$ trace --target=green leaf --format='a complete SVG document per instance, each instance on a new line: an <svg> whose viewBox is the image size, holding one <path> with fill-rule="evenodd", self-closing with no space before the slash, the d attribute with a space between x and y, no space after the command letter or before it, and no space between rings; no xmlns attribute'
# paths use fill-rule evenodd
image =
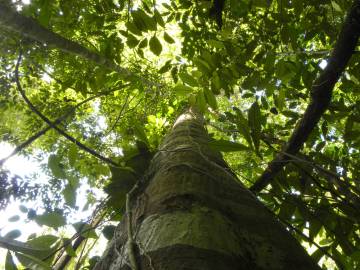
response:
<svg viewBox="0 0 360 270"><path fill-rule="evenodd" d="M165 23L161 15L157 9L155 9L154 14L154 18L155 16L156 21L160 26L165 27Z"/></svg>
<svg viewBox="0 0 360 270"><path fill-rule="evenodd" d="M218 107L217 102L215 96L212 91L207 88L204 88L204 95L206 99L206 100L209 105L213 110L217 110Z"/></svg>
<svg viewBox="0 0 360 270"><path fill-rule="evenodd" d="M162 50L162 46L160 42L156 36L152 36L149 42L150 50L157 56L159 56L160 55Z"/></svg>
<svg viewBox="0 0 360 270"><path fill-rule="evenodd" d="M41 249L34 247L33 248L30 244L21 242L16 240L9 239L4 237L0 237L0 245L1 247L5 247L10 250L12 251L19 252L26 254L32 255L36 257L45 257L49 255L52 251L51 249Z"/></svg>
<svg viewBox="0 0 360 270"><path fill-rule="evenodd" d="M71 144L69 148L68 154L68 158L69 164L72 168L73 167L78 156L78 150L79 150L77 146L75 144Z"/></svg>
<svg viewBox="0 0 360 270"><path fill-rule="evenodd" d="M64 171L61 163L60 162L61 160L59 156L53 154L49 156L48 161L48 165L53 175L57 178L65 179L66 177L66 175Z"/></svg>
<svg viewBox="0 0 360 270"><path fill-rule="evenodd" d="M281 111L285 108L286 104L285 103L285 93L284 89L280 88L278 92L278 95L275 95L274 98L275 104L277 108Z"/></svg>
<svg viewBox="0 0 360 270"><path fill-rule="evenodd" d="M138 48L144 48L148 46L148 42L147 38L145 38L139 43Z"/></svg>
<svg viewBox="0 0 360 270"><path fill-rule="evenodd" d="M193 87L194 87L198 86L198 83L196 79L192 76L186 72L181 72L180 74L179 72L179 76L183 82Z"/></svg>
<svg viewBox="0 0 360 270"><path fill-rule="evenodd" d="M140 10L136 10L132 12L131 11L131 15L133 19L134 24L135 24L137 29L144 32L148 31L148 29L143 17L142 18L142 14L145 13L140 11Z"/></svg>
<svg viewBox="0 0 360 270"><path fill-rule="evenodd" d="M175 84L176 83L178 82L178 70L177 66L174 66L171 70L171 75Z"/></svg>
<svg viewBox="0 0 360 270"><path fill-rule="evenodd" d="M42 3L39 14L38 19L39 22L42 26L47 27L49 26L49 23L51 14L50 1L46 0L44 1L42 1Z"/></svg>
<svg viewBox="0 0 360 270"><path fill-rule="evenodd" d="M95 232L94 228L92 228L89 224L82 222L76 222L78 223L74 223L73 226L79 234L80 233L83 237L88 238L97 239L98 237L96 233Z"/></svg>
<svg viewBox="0 0 360 270"><path fill-rule="evenodd" d="M102 230L102 232L104 236L107 240L111 240L113 238L116 227L117 226L112 225L108 225L103 227L105 228Z"/></svg>
<svg viewBox="0 0 360 270"><path fill-rule="evenodd" d="M331 239L323 238L325 239L321 239L319 243L321 246L328 246L332 244L333 242L333 240Z"/></svg>
<svg viewBox="0 0 360 270"><path fill-rule="evenodd" d="M20 218L20 216L19 215L15 215L11 217L7 220L10 222L15 222L19 220Z"/></svg>
<svg viewBox="0 0 360 270"><path fill-rule="evenodd" d="M265 8L269 6L271 2L272 1L266 0L253 0L253 6L261 8Z"/></svg>
<svg viewBox="0 0 360 270"><path fill-rule="evenodd" d="M171 60L170 60L166 61L166 63L159 69L159 73L163 74L164 73L170 70L171 68Z"/></svg>
<svg viewBox="0 0 360 270"><path fill-rule="evenodd" d="M132 33L136 35L141 36L142 34L142 33L133 22L126 22L125 25L128 30Z"/></svg>
<svg viewBox="0 0 360 270"><path fill-rule="evenodd" d="M135 122L134 125L134 132L136 136L138 139L146 144L150 144L149 143L144 127L145 126L138 122Z"/></svg>
<svg viewBox="0 0 360 270"><path fill-rule="evenodd" d="M76 203L76 194L77 196L76 190L71 184L67 184L62 193L64 197L65 201L66 204L73 208L75 207Z"/></svg>
<svg viewBox="0 0 360 270"><path fill-rule="evenodd" d="M26 206L22 205L20 205L19 208L22 213L27 213L28 212L28 208Z"/></svg>
<svg viewBox="0 0 360 270"><path fill-rule="evenodd" d="M244 137L250 147L252 147L252 142L250 130L248 123L248 122L242 113L238 108L236 111L236 122L238 130Z"/></svg>
<svg viewBox="0 0 360 270"><path fill-rule="evenodd" d="M40 249L48 250L52 248L51 247L59 238L56 236L48 234L49 235L42 235L38 237L30 239L26 243L32 247Z"/></svg>
<svg viewBox="0 0 360 270"><path fill-rule="evenodd" d="M211 68L207 62L198 57L197 57L192 60L195 65L197 66L198 70L202 72L202 73L206 75L210 75L211 73Z"/></svg>
<svg viewBox="0 0 360 270"><path fill-rule="evenodd" d="M206 101L204 95L202 91L200 91L196 96L196 105L199 110L203 113L205 112L207 108L206 103Z"/></svg>
<svg viewBox="0 0 360 270"><path fill-rule="evenodd" d="M174 88L174 92L175 92L177 96L182 97L187 95L191 93L192 93L193 89L191 87L178 83L180 84L177 84Z"/></svg>
<svg viewBox="0 0 360 270"><path fill-rule="evenodd" d="M213 86L216 90L220 90L221 88L221 83L220 78L217 72L215 71L213 74L212 79L211 77L211 82L213 85Z"/></svg>
<svg viewBox="0 0 360 270"><path fill-rule="evenodd" d="M164 39L167 43L171 44L175 43L175 40L168 34L166 33L168 32L164 32Z"/></svg>
<svg viewBox="0 0 360 270"><path fill-rule="evenodd" d="M58 228L65 225L66 223L66 218L60 214L55 212L49 212L51 213L46 213L35 217L35 221L40 225L43 225L57 229Z"/></svg>
<svg viewBox="0 0 360 270"><path fill-rule="evenodd" d="M246 151L250 150L249 149L248 147L242 144L234 142L221 139L222 140L212 140L209 142L209 146L213 149L217 151L226 152Z"/></svg>
<svg viewBox="0 0 360 270"><path fill-rule="evenodd" d="M343 12L341 8L335 1L331 1L331 4L334 10L341 13Z"/></svg>
<svg viewBox="0 0 360 270"><path fill-rule="evenodd" d="M65 252L71 257L75 257L76 255L76 253L72 246L71 240L68 238L64 238L63 240L63 244L65 247Z"/></svg>
<svg viewBox="0 0 360 270"><path fill-rule="evenodd" d="M13 230L11 230L11 231L4 235L4 238L13 240L14 239L15 239L21 236L21 231L17 229Z"/></svg>
<svg viewBox="0 0 360 270"><path fill-rule="evenodd" d="M133 35L129 34L127 38L126 44L127 44L129 48L133 48L137 46L139 44L139 40L134 37Z"/></svg>
<svg viewBox="0 0 360 270"><path fill-rule="evenodd" d="M320 230L322 226L321 222L320 222L316 219L312 219L310 223L308 224L310 224L309 231L309 236L312 240L313 239L316 237Z"/></svg>
<svg viewBox="0 0 360 270"><path fill-rule="evenodd" d="M5 270L17 270L16 264L14 262L12 255L10 251L8 251L6 256L5 265Z"/></svg>
<svg viewBox="0 0 360 270"><path fill-rule="evenodd" d="M19 253L15 253L16 256L23 265L30 269L41 270L50 270L52 269L50 265L47 263L38 258L27 254Z"/></svg>
<svg viewBox="0 0 360 270"><path fill-rule="evenodd" d="M248 112L248 123L251 131L251 135L255 148L258 152L259 149L261 132L261 115L260 108L257 102L254 102L250 108Z"/></svg>

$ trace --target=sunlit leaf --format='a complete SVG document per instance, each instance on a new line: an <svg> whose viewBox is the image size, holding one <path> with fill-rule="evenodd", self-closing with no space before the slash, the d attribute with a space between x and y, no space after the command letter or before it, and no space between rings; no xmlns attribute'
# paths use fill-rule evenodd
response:
<svg viewBox="0 0 360 270"><path fill-rule="evenodd" d="M66 220L65 217L58 213L54 212L49 212L51 213L45 213L41 215L37 215L35 218L35 220L39 225L43 225L57 229L58 228L65 225L66 224Z"/></svg>
<svg viewBox="0 0 360 270"><path fill-rule="evenodd" d="M183 72L179 73L179 76L182 81L187 84L193 87L199 86L198 85L198 83L196 79L192 76L186 72Z"/></svg>
<svg viewBox="0 0 360 270"><path fill-rule="evenodd" d="M182 84L178 84L173 88L175 89L173 89L177 96L181 97L186 95L192 92L194 90L190 87Z"/></svg>
<svg viewBox="0 0 360 270"><path fill-rule="evenodd" d="M60 157L56 155L50 155L48 159L48 165L53 175L57 178L62 178L62 179L66 178L66 175L64 170L62 166Z"/></svg>
<svg viewBox="0 0 360 270"><path fill-rule="evenodd" d="M212 91L207 88L204 88L204 94L207 102L212 109L215 110L218 108L217 102L215 96Z"/></svg>
<svg viewBox="0 0 360 270"><path fill-rule="evenodd" d="M335 1L331 1L331 4L334 10L338 12L342 13L342 9L341 8Z"/></svg>

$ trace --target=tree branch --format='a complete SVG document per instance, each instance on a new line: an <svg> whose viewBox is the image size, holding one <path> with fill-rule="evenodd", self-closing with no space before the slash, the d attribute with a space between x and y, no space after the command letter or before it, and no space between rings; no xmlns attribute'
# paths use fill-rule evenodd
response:
<svg viewBox="0 0 360 270"><path fill-rule="evenodd" d="M119 166L119 164L108 158L103 156L92 149L83 144L61 129L53 122L39 111L31 102L26 95L24 90L23 90L19 80L19 68L21 61L22 55L21 51L20 53L16 64L15 71L15 79L17 87L21 95L26 103L32 111L36 114L46 123L52 128L56 130L59 133L70 141L72 142L85 151L99 159L105 162L114 166Z"/></svg>
<svg viewBox="0 0 360 270"><path fill-rule="evenodd" d="M35 134L19 145L15 147L15 148L9 155L4 158L0 160L0 167L10 158L18 153L23 150L33 142L45 134L52 128L51 126L47 126L47 127L39 131ZM54 121L53 122L54 126L59 124L67 118L73 113L81 106L86 103L92 100L101 96L106 95L112 92L119 90L118 88L107 91L104 91L99 93L84 100L78 103L74 106L66 113L63 115L59 117ZM123 85L123 87L127 86L129 85Z"/></svg>
<svg viewBox="0 0 360 270"><path fill-rule="evenodd" d="M120 66L110 59L90 50L82 45L78 43L63 37L60 35L42 26L35 20L29 17L24 16L12 10L13 9L0 1L0 26L11 31L15 32L53 48L82 57L106 68L107 69L115 71L125 80L134 82L138 81L145 84L158 87L163 85L149 80L143 76L138 75L126 68Z"/></svg>
<svg viewBox="0 0 360 270"><path fill-rule="evenodd" d="M297 125L285 147L282 152L289 154L294 155L298 152L305 142L325 111L327 110L331 100L333 88L343 72L357 45L360 33L360 0L355 0L347 16L333 51L326 67L317 79L313 83L311 91L311 100L302 118ZM259 192L271 182L274 177L289 161L289 157L283 153L279 153L268 165L266 169L260 177L250 189L252 192Z"/></svg>

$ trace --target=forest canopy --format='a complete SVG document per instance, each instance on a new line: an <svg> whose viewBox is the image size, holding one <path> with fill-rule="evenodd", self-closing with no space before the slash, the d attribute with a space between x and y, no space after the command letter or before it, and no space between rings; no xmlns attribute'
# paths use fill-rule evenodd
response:
<svg viewBox="0 0 360 270"><path fill-rule="evenodd" d="M17 225L20 216L9 217L14 229L5 235L0 231L0 247L9 249L5 260L6 270L16 269L15 261L29 268L50 269L72 265L73 269L91 269L99 257L88 254L101 234L111 240L116 223L126 214L126 195L139 178L145 173L153 156L177 117L189 107L196 107L204 115L206 128L211 138L210 146L222 153L231 170L277 217L308 251L313 259L327 269L358 269L360 260L360 61L358 41L360 30L360 1L334 0L233 0L192 1L186 0L103 0L56 0L4 1L0 3L0 140L14 146L13 154L0 160L0 210L4 210L12 202L19 201L25 222L40 224L45 231L30 236L26 242L16 241L22 231ZM48 177L46 184L33 177L21 178L6 169L6 162L14 155L34 157L42 164L42 173ZM74 213L92 208L94 213L85 220L74 219ZM77 194L86 187L87 191L85 209L80 209ZM76 234L60 233L62 228L69 225L76 229ZM32 201L38 201L36 208L26 207Z"/></svg>

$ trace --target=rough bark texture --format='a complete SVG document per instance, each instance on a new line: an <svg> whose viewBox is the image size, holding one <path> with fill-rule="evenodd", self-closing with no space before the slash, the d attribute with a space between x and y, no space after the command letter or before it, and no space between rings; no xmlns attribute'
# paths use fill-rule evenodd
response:
<svg viewBox="0 0 360 270"><path fill-rule="evenodd" d="M220 153L208 148L209 139L200 115L190 110L179 118L154 158L148 174L131 200L131 224L134 235L134 251L139 269L173 270L182 269L206 270L239 269L320 269L311 259L300 245L290 234L256 198L253 194L240 184L235 175L229 170ZM130 269L128 246L126 242L128 237L126 217L120 224L100 263L95 268L96 270L113 269Z"/></svg>

